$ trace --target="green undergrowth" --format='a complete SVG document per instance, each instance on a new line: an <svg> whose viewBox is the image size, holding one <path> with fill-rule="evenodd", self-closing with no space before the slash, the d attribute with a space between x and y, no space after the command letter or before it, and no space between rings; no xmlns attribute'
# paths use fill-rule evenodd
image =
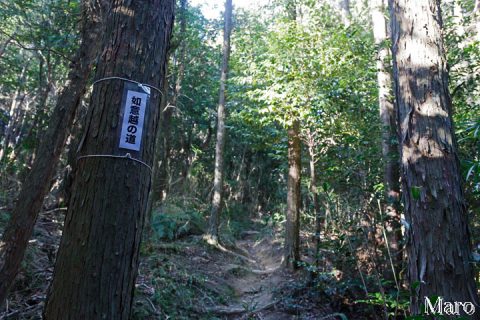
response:
<svg viewBox="0 0 480 320"><path fill-rule="evenodd" d="M151 226L152 232L150 241L172 241L192 234L197 235L202 234L205 229L205 222L203 208L192 204L183 208L179 202L169 202L159 207L154 209L152 213L152 224Z"/></svg>
<svg viewBox="0 0 480 320"><path fill-rule="evenodd" d="M149 240L155 242L175 241L193 235L201 235L205 233L208 225L209 209L209 205L192 202L186 202L181 199L174 198L168 200L165 204L154 209L152 213L152 217L151 232ZM248 230L260 230L265 231L268 224L269 220L263 220L253 221L246 205L232 203L224 207L222 217L219 227L219 233L221 236L221 242L228 247L234 247L235 241L240 238L243 231Z"/></svg>
<svg viewBox="0 0 480 320"><path fill-rule="evenodd" d="M212 307L226 306L236 294L225 277L224 268L233 262L241 264L241 260L210 245L203 241L202 236L208 228L209 206L204 204L192 202L186 202L182 199L171 198L160 207L155 208L152 213L150 233L147 239L143 242L141 250L141 263L135 293L133 319L217 319L209 311ZM223 246L234 251L236 239L242 238L242 231L263 231L266 225L261 219L257 222L252 220L245 207L238 204L230 204L225 206L219 228L220 239Z"/></svg>
<svg viewBox="0 0 480 320"><path fill-rule="evenodd" d="M247 231L260 231L264 232L266 225L260 220L258 221L252 218L247 206L239 204L231 204L230 206L226 206L223 213L224 217L219 227L219 233L221 236L221 240L224 244L228 246L233 247L236 240L242 238L242 232Z"/></svg>
<svg viewBox="0 0 480 320"><path fill-rule="evenodd" d="M133 319L216 319L208 313L208 308L214 305L225 305L233 294L232 290L228 285L220 283L212 278L208 265L216 251L205 244L200 237L190 236L183 242L157 243L150 242L143 246L141 253L143 257L136 286Z"/></svg>

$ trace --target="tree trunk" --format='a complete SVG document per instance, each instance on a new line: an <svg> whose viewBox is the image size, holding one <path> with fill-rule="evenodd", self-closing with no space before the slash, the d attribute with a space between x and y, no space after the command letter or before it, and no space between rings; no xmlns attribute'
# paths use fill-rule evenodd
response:
<svg viewBox="0 0 480 320"><path fill-rule="evenodd" d="M477 31L476 40L479 41L480 41L480 0L476 0L475 3L473 11L474 17L474 18L476 21L476 33Z"/></svg>
<svg viewBox="0 0 480 320"><path fill-rule="evenodd" d="M36 156L37 147L41 142L41 138L45 135L46 127L48 130L48 125L44 125L48 120L47 102L51 92L54 91L54 86L52 80L51 73L52 65L49 52L45 58L40 51L38 55L40 61L39 74L40 83L42 84L39 94L38 102L36 103L35 112L31 124L27 138L32 141L35 147L30 154L30 167ZM45 77L43 71L45 64L47 70Z"/></svg>
<svg viewBox="0 0 480 320"><path fill-rule="evenodd" d="M168 185L168 159L165 154L166 150L165 149L167 134L164 129L167 127L167 120L169 127L170 117L166 118L165 112L167 111L168 101L168 80L167 76L168 70L168 55L166 59L165 72L163 82L162 95L160 109L161 113L160 118L160 129L157 131L155 141L155 151L152 182L152 186L147 207L147 231L150 236L152 229L151 230L153 219L153 210L158 203L163 201L165 196Z"/></svg>
<svg viewBox="0 0 480 320"><path fill-rule="evenodd" d="M21 146L20 140L22 135L22 125L27 117L28 108L29 100L26 92L22 92L17 98L15 106L15 112L12 121L12 125L10 129L11 130L5 148L10 151L8 155L8 161L13 163L15 161L16 157L15 151L17 146Z"/></svg>
<svg viewBox="0 0 480 320"><path fill-rule="evenodd" d="M16 35L17 31L16 29L12 34L13 35L8 36L4 43L0 46L0 57L1 59L11 41L13 40Z"/></svg>
<svg viewBox="0 0 480 320"><path fill-rule="evenodd" d="M174 94L172 98L172 104L178 108L179 101L178 100L181 94L182 85L185 71L186 49L187 39L185 38L180 41L178 64L178 73L176 78ZM182 148L184 152L184 158L182 162L183 166L182 167L180 179L181 179L182 191L187 181L187 176L189 167L188 162L190 151L191 136L194 129L190 127L186 131L188 137L184 140L182 134L182 140L185 141L186 140L186 143L182 143ZM186 26L187 4L187 0L181 0L181 9L180 30L180 34L186 35Z"/></svg>
<svg viewBox="0 0 480 320"><path fill-rule="evenodd" d="M287 191L287 206L285 232L286 230L284 250L284 266L290 269L297 269L297 263L300 259L300 253L299 220L301 204L301 151L300 128L300 123L298 119L294 119L291 126L287 129L288 141L288 168ZM288 0L286 3L286 11L288 19L294 22L297 20L297 8L295 0Z"/></svg>
<svg viewBox="0 0 480 320"><path fill-rule="evenodd" d="M223 55L222 64L220 84L219 102L217 112L217 135L215 157L215 167L214 176L213 195L211 213L209 224L209 228L207 236L208 240L214 243L218 243L218 230L220 217L222 209L224 164L224 149L226 132L225 131L225 109L226 99L225 95L228 70L228 66L230 51L230 38L232 26L232 0L226 0L225 4L224 23Z"/></svg>
<svg viewBox="0 0 480 320"><path fill-rule="evenodd" d="M457 36L461 37L465 34L464 19L463 9L461 5L458 1L454 0L453 2L452 0L452 13L453 15L452 20L454 28L454 30L457 35Z"/></svg>
<svg viewBox="0 0 480 320"><path fill-rule="evenodd" d="M48 294L44 314L45 319L129 319L132 305L134 286L138 265L139 251L150 185L151 172L147 166L153 162L156 129L159 123L160 94L152 89L148 99L142 87L120 80L108 80L96 83L91 97L88 123L80 150L81 156L98 155L125 155L127 151L134 158L144 162L108 157L84 158L78 162L63 234L58 254L53 278ZM174 0L131 1L127 0L115 0L106 23L106 36L103 42L103 53L96 66L96 79L115 76L131 79L162 89L165 70L165 64L173 21ZM124 111L119 112L123 100L130 111L129 119L135 114L139 117L137 122L122 126ZM122 89L129 90L122 99ZM142 110L144 110L144 123L142 128ZM143 128L143 135L137 132ZM125 146L126 142L135 146Z"/></svg>
<svg viewBox="0 0 480 320"><path fill-rule="evenodd" d="M187 39L183 38L180 43L178 63L178 73L175 84L175 88L174 95L172 99L172 104L177 108L178 101L181 91L185 70L186 49ZM180 9L181 9L179 17L180 19L180 35L186 35L187 17L187 0L180 0Z"/></svg>
<svg viewBox="0 0 480 320"><path fill-rule="evenodd" d="M19 195L10 220L2 237L2 245L0 249L0 305L4 302L8 291L16 277L37 217L50 184L48 183L52 178L72 122L78 105L84 92L93 63L97 53L101 24L102 0L84 2L84 11L82 31L82 43L73 62L65 88L59 97L50 121L50 125L45 135L44 143L39 146L38 156Z"/></svg>
<svg viewBox="0 0 480 320"><path fill-rule="evenodd" d="M24 85L27 76L26 73L29 63L22 68L21 74L18 79L19 81L18 86L13 95L9 110L8 122L5 131L2 148L0 150L0 164L6 155L7 157L8 149L11 145L10 143L12 139L13 134L16 121L16 114L18 113L18 109L21 105L20 101L22 101L25 97L25 93L22 94L21 90Z"/></svg>
<svg viewBox="0 0 480 320"><path fill-rule="evenodd" d="M189 126L190 130L188 129L188 125L185 131L185 135L182 134L180 139L181 145L181 151L179 154L180 170L180 175L179 179L180 183L180 189L182 194L185 195L187 192L186 188L188 184L188 176L193 157L192 154L192 139L193 133L195 129L195 122L194 124Z"/></svg>
<svg viewBox="0 0 480 320"><path fill-rule="evenodd" d="M158 184L158 188L155 192L156 202L160 202L164 201L169 191L170 173L170 162L172 146L171 145L171 123L174 109L172 107L168 102L168 97L165 101L165 108L162 109L162 116L160 125L161 129L161 144L160 159L157 178ZM167 98L168 96L168 84L166 90ZM167 83L168 81L167 77L166 79Z"/></svg>
<svg viewBox="0 0 480 320"><path fill-rule="evenodd" d="M74 122L72 123L70 135L66 142L65 148L66 150L66 164L65 168L62 168L60 184L58 191L56 195L57 201L57 206L60 206L68 208L71 195L74 172L76 171L77 163L77 150L80 145L82 137L82 133L85 128L87 120L87 111L85 97L81 102L81 106L77 110Z"/></svg>
<svg viewBox="0 0 480 320"><path fill-rule="evenodd" d="M312 195L312 201L314 206L315 220L315 246L316 250L315 259L315 264L318 269L320 262L320 257L319 255L321 243L321 238L320 236L323 224L324 217L320 209L320 203L318 194L317 181L316 170L315 166L316 160L315 143L315 139L312 132L309 130L307 138L308 148L310 159L309 158L310 174L310 191Z"/></svg>
<svg viewBox="0 0 480 320"><path fill-rule="evenodd" d="M399 175L400 171L398 155L399 153L396 136L396 118L392 94L393 79L388 67L389 63L390 52L387 46L387 25L385 17L385 4L384 0L374 0L372 3L371 13L375 43L377 47L377 74L378 98L380 117L382 128L382 155L384 166L384 172L383 179L385 187L385 194L387 202L386 211L388 218L388 229L394 234L390 239L393 258L397 275L401 270L402 263L401 246L402 237L400 219L400 196Z"/></svg>
<svg viewBox="0 0 480 320"><path fill-rule="evenodd" d="M344 25L348 26L352 23L350 21L351 17L350 4L350 0L340 0L339 6L340 8L342 18Z"/></svg>
<svg viewBox="0 0 480 320"><path fill-rule="evenodd" d="M162 109L161 126L157 143L158 147L156 150L158 160L156 160L155 175L152 190L152 205L164 201L169 189L169 182L171 143L171 121L173 114L174 108L178 108L178 99L180 95L185 68L186 42L188 41L184 38L180 38L180 43L178 63L178 72L173 95L170 106L167 98L164 102L165 104ZM187 10L188 0L181 0L180 5L180 10L177 16L180 23L180 35L186 35L187 19ZM168 98L168 84L165 82L165 93Z"/></svg>
<svg viewBox="0 0 480 320"><path fill-rule="evenodd" d="M5 136L3 157L0 161L8 155L8 161L12 161L15 157L14 153L16 144L19 140L21 133L21 126L24 119L26 115L26 111L23 107L25 101L27 96L27 93L23 91L16 90L14 97L11 104L11 108L9 125Z"/></svg>
<svg viewBox="0 0 480 320"><path fill-rule="evenodd" d="M287 198L286 231L285 243L284 262L287 268L294 269L297 267L297 263L300 259L300 255L299 251L300 243L299 233L301 197L301 151L300 128L300 123L296 119L288 130L288 167Z"/></svg>
<svg viewBox="0 0 480 320"><path fill-rule="evenodd" d="M471 302L479 307L471 260L471 247L466 208L464 198L452 118L452 106L448 88L448 72L442 38L442 24L439 0L390 0L395 88L397 101L399 130L399 141L401 148L403 194L408 238L407 246L409 278L412 287L411 310L412 314L422 314L421 306L425 297L440 296L446 301ZM479 312L471 318L479 319Z"/></svg>

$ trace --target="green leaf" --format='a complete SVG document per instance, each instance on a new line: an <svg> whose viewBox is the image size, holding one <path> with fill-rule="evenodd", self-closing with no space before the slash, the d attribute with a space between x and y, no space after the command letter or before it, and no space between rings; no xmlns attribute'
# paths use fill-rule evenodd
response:
<svg viewBox="0 0 480 320"><path fill-rule="evenodd" d="M414 282L413 282L411 286L412 290L416 290L420 285L420 281L416 281Z"/></svg>
<svg viewBox="0 0 480 320"><path fill-rule="evenodd" d="M421 191L421 187L419 187L415 186L411 188L412 197L416 200L419 200L420 198Z"/></svg>

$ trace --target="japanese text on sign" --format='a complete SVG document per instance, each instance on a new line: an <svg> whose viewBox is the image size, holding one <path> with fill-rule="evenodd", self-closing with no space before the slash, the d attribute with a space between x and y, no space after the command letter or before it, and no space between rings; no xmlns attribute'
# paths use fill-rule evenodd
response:
<svg viewBox="0 0 480 320"><path fill-rule="evenodd" d="M120 137L119 147L125 149L139 151L140 149L142 137L144 120L147 99L148 95L140 92L128 90L126 99L126 103L123 118L123 122Z"/></svg>

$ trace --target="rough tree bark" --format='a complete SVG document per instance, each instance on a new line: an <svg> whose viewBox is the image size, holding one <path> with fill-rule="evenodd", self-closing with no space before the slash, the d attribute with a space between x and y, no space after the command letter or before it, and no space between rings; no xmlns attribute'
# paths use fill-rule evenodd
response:
<svg viewBox="0 0 480 320"><path fill-rule="evenodd" d="M87 0L82 3L83 10L81 32L82 42L73 61L65 88L59 96L42 144L38 148L37 157L17 199L16 204L2 238L0 249L0 303L2 305L17 274L36 220L43 203L44 198L50 186L49 182L52 178L76 111L85 90L94 60L97 56L99 37L102 33L102 14L106 9L106 0Z"/></svg>
<svg viewBox="0 0 480 320"><path fill-rule="evenodd" d="M220 217L222 209L223 191L224 159L224 150L226 130L225 129L225 120L226 114L225 109L226 99L225 95L226 91L226 86L228 71L228 65L230 53L230 38L232 26L232 0L226 0L225 4L224 23L223 55L220 84L219 101L217 112L217 130L216 141L214 179L212 205L208 231L207 236L207 240L213 243L218 243L218 230Z"/></svg>
<svg viewBox="0 0 480 320"><path fill-rule="evenodd" d="M473 302L478 308L479 302L471 262L471 247L466 208L464 198L452 118L452 105L448 88L448 74L442 35L442 23L439 0L390 0L393 64L399 128L398 134L401 152L403 196L407 225L407 245L409 280L412 287L411 310L412 314L422 314L421 306L425 297L440 296L446 301ZM478 319L480 315L478 312L471 318Z"/></svg>
<svg viewBox="0 0 480 320"><path fill-rule="evenodd" d="M400 271L402 263L401 246L402 237L400 219L400 197L399 174L400 174L398 145L396 139L396 116L393 101L393 80L389 67L390 50L387 45L387 23L385 17L385 0L373 0L371 3L371 14L375 44L377 48L377 74L378 100L381 124L382 126L382 156L384 164L384 168L383 178L387 203L385 210L388 216L389 228L393 235L390 240L397 276Z"/></svg>
<svg viewBox="0 0 480 320"><path fill-rule="evenodd" d="M44 314L45 319L106 319L127 320L130 316L141 240L150 184L151 172L147 166L132 160L107 157L83 158L77 164L69 207L66 217L64 231L57 258L53 279L48 293ZM111 12L106 21L106 30L102 53L96 67L96 79L115 76L126 78L160 88L164 78L166 57L173 23L174 0L155 0L145 1L113 0ZM158 127L160 114L160 93L152 89L144 117L143 134L139 151L119 149L119 133L122 126L120 108L125 81L116 79L99 82L94 87L90 103L87 127L79 151L82 156L95 155L125 155L127 151L134 157L151 166L153 160L156 131ZM134 97L130 100L134 103L140 102Z"/></svg>

